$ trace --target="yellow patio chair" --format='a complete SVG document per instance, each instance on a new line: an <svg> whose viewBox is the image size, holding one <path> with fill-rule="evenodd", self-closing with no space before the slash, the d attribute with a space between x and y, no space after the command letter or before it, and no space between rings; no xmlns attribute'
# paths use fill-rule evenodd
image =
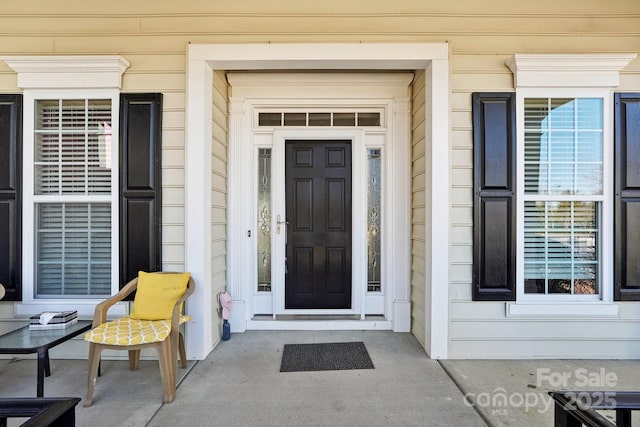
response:
<svg viewBox="0 0 640 427"><path fill-rule="evenodd" d="M84 406L88 407L92 404L95 386L99 368L101 351L105 349L128 350L130 367L133 371L138 368L141 349L149 347L154 348L158 354L163 393L163 401L168 404L174 400L176 383L178 350L179 346L182 366L186 367L183 337L179 326L190 318L182 314L183 303L195 291L195 284L189 273L151 273L139 272L138 277L130 281L120 292L97 305L94 312L93 329L85 334L84 339L89 342L89 359L88 388ZM107 322L106 319L109 308L129 295L137 289L130 315Z"/></svg>

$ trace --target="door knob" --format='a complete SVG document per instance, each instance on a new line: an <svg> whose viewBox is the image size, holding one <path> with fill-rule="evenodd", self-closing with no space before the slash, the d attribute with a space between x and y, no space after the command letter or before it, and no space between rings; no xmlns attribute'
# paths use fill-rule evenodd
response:
<svg viewBox="0 0 640 427"><path fill-rule="evenodd" d="M283 221L281 220L281 216L279 215L277 215L276 228L276 233L279 234L280 234L281 230L281 224L289 224L289 222L285 220Z"/></svg>

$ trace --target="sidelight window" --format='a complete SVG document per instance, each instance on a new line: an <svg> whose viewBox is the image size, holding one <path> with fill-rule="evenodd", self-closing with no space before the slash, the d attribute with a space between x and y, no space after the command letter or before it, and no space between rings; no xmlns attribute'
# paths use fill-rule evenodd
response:
<svg viewBox="0 0 640 427"><path fill-rule="evenodd" d="M382 211L381 206L381 185L382 179L381 156L381 149L377 148L371 148L367 150L367 245L368 249L367 288L368 292L381 292L381 215Z"/></svg>
<svg viewBox="0 0 640 427"><path fill-rule="evenodd" d="M257 267L258 277L257 290L260 292L271 292L271 150L270 148L260 148L258 151L258 198L257 239L258 243L257 256Z"/></svg>

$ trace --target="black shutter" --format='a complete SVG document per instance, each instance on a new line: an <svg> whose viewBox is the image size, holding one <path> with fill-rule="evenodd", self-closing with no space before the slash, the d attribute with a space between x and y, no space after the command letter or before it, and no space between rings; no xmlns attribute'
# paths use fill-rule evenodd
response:
<svg viewBox="0 0 640 427"><path fill-rule="evenodd" d="M615 94L615 197L614 218L615 226L614 249L614 268L615 300L627 300L640 301L640 93L630 94L620 94Z"/></svg>
<svg viewBox="0 0 640 427"><path fill-rule="evenodd" d="M479 301L503 301L516 300L516 177L515 170L516 156L516 126L515 93L474 93L472 97L474 157L473 258L473 299Z"/></svg>
<svg viewBox="0 0 640 427"><path fill-rule="evenodd" d="M138 271L161 271L161 140L162 94L153 94L121 94L120 103L120 162L120 179L121 185L120 204L120 283L121 287L137 275Z"/></svg>
<svg viewBox="0 0 640 427"><path fill-rule="evenodd" d="M3 300L20 301L22 293L21 272L21 177L22 163L21 159L22 147L22 95L18 94L0 95L0 237L0 278L0 282L5 288L5 296Z"/></svg>

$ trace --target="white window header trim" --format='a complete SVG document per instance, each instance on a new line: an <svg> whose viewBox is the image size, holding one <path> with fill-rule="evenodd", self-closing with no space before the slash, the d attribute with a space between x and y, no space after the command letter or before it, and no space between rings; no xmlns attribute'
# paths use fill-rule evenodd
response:
<svg viewBox="0 0 640 427"><path fill-rule="evenodd" d="M18 74L17 87L24 89L63 89L67 88L82 89L121 89L121 76L130 64L123 57L116 55L102 56L93 55L89 56L8 56L0 57L10 68Z"/></svg>
<svg viewBox="0 0 640 427"><path fill-rule="evenodd" d="M516 54L505 63L514 74L514 85L516 89L534 87L543 88L613 88L619 86L619 74L630 62L636 58L637 54Z"/></svg>

